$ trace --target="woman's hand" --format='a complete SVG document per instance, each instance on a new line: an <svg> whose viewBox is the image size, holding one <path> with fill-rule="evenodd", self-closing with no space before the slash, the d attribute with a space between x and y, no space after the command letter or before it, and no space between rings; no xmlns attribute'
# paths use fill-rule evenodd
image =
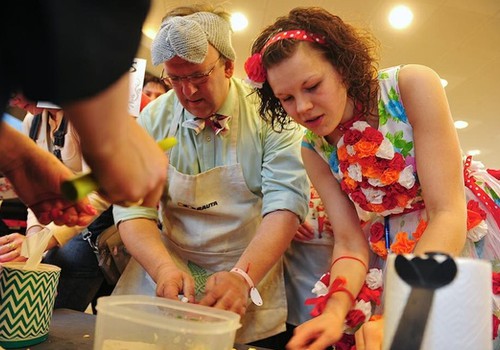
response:
<svg viewBox="0 0 500 350"><path fill-rule="evenodd" d="M361 326L355 334L356 350L382 350L383 330L384 323L383 318L379 318L365 323Z"/></svg>
<svg viewBox="0 0 500 350"><path fill-rule="evenodd" d="M11 234L0 237L0 263L7 262L11 261L18 262L26 261L28 259L20 255L21 249L23 243L26 238L23 234L16 233Z"/></svg>
<svg viewBox="0 0 500 350"><path fill-rule="evenodd" d="M325 311L324 313L300 325L294 329L294 334L286 347L287 350L323 350L339 341L343 335L343 320L336 317Z"/></svg>

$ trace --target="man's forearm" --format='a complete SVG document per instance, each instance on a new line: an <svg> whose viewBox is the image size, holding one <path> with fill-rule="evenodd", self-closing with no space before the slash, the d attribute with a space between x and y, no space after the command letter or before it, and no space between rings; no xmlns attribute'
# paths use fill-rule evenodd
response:
<svg viewBox="0 0 500 350"><path fill-rule="evenodd" d="M149 219L140 218L136 219L126 220L118 224L120 235L127 249L130 253L148 273L156 282L157 276L157 272L162 266L175 264L163 243L161 239L159 231L155 221Z"/></svg>
<svg viewBox="0 0 500 350"><path fill-rule="evenodd" d="M247 272L255 284L258 284L272 267L282 256L288 247L298 228L299 224L299 220L295 213L285 210L272 212L264 217L254 237L235 266Z"/></svg>

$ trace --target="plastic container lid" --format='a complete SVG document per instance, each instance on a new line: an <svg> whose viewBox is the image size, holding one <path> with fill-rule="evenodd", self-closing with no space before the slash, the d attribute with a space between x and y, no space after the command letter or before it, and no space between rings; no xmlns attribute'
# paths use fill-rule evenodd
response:
<svg viewBox="0 0 500 350"><path fill-rule="evenodd" d="M181 331L196 334L221 334L236 330L240 327L240 316L233 312L217 309L210 307L176 301L158 297L139 295L125 295L121 296L111 296L99 298L97 305L98 315L112 317L133 323L174 331ZM166 318L174 320L166 323Z"/></svg>

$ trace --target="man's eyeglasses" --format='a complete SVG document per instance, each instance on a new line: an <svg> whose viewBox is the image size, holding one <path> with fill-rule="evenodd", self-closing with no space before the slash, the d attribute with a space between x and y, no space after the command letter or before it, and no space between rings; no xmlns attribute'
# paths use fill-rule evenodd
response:
<svg viewBox="0 0 500 350"><path fill-rule="evenodd" d="M200 85L206 83L213 72L222 56L220 56L214 64L212 68L205 73L199 73L186 76L174 76L164 75L164 71L163 69L160 78L167 84L171 84L176 86L180 85L182 81L187 81L194 85Z"/></svg>

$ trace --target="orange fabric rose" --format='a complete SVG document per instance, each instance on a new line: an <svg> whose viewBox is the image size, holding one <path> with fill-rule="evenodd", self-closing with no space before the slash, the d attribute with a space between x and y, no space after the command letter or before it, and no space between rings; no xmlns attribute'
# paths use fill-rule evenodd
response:
<svg viewBox="0 0 500 350"><path fill-rule="evenodd" d="M370 242L370 245L373 252L385 260L387 258L388 252L385 246L385 244L384 240L380 240L382 241L374 242Z"/></svg>
<svg viewBox="0 0 500 350"><path fill-rule="evenodd" d="M359 142L354 145L354 148L356 152L358 157L362 158L366 157L373 156L375 155L379 147L379 144L372 142L360 140Z"/></svg>
<svg viewBox="0 0 500 350"><path fill-rule="evenodd" d="M338 147L337 154L339 161L343 161L347 160L348 156L347 150L345 146Z"/></svg>
<svg viewBox="0 0 500 350"><path fill-rule="evenodd" d="M382 174L380 178L380 179L384 185L385 183L386 185L391 184L395 182L399 179L400 171L392 169L386 169Z"/></svg>
<svg viewBox="0 0 500 350"><path fill-rule="evenodd" d="M427 222L423 220L420 220L415 232L413 234L413 238L418 242L422 236L427 226Z"/></svg>
<svg viewBox="0 0 500 350"><path fill-rule="evenodd" d="M371 209L371 211L378 213L380 213L386 210L385 206L382 204L372 204L370 203L369 205Z"/></svg>
<svg viewBox="0 0 500 350"><path fill-rule="evenodd" d="M396 254L404 254L411 253L416 245L416 241L412 240L408 238L408 234L405 232L400 232L396 234L394 242L391 245L391 251Z"/></svg>
<svg viewBox="0 0 500 350"><path fill-rule="evenodd" d="M368 166L362 168L362 175L368 178L380 178L382 175L382 171L378 168L374 166Z"/></svg>
<svg viewBox="0 0 500 350"><path fill-rule="evenodd" d="M358 184L357 182L350 177L349 176L345 176L345 177L343 180L343 182L347 188L348 189L351 191L352 191L357 188Z"/></svg>
<svg viewBox="0 0 500 350"><path fill-rule="evenodd" d="M396 196L397 205L404 208L408 204L409 198L406 194L401 194Z"/></svg>

